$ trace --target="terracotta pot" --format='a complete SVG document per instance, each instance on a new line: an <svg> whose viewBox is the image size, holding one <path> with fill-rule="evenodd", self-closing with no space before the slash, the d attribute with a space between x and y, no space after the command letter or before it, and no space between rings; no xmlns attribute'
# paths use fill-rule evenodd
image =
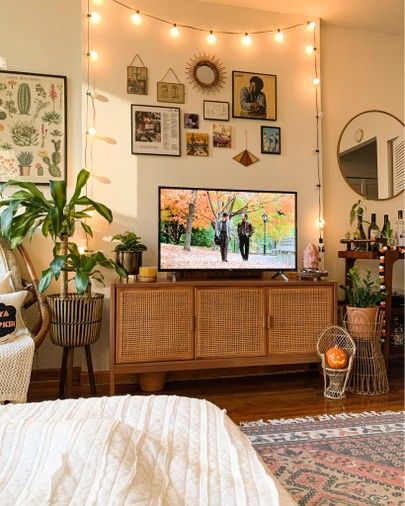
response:
<svg viewBox="0 0 405 506"><path fill-rule="evenodd" d="M364 308L350 306L346 306L347 314L347 324L349 332L353 337L360 337L369 338L374 336L377 330L376 325L378 318L380 307L376 306Z"/></svg>
<svg viewBox="0 0 405 506"><path fill-rule="evenodd" d="M20 176L29 176L30 174L30 170L31 166L29 165L19 165L20 171Z"/></svg>

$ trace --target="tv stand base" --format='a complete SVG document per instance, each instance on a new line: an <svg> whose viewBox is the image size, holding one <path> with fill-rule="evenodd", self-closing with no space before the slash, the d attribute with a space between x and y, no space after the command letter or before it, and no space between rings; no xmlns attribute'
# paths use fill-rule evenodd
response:
<svg viewBox="0 0 405 506"><path fill-rule="evenodd" d="M286 276L282 270L278 270L272 277L271 279L278 279L276 278L281 277L284 281L288 281L288 277Z"/></svg>

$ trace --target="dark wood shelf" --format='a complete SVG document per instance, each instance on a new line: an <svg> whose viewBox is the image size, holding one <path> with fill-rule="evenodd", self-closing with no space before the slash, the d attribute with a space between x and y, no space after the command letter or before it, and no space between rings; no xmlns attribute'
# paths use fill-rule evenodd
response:
<svg viewBox="0 0 405 506"><path fill-rule="evenodd" d="M377 252L369 251L347 250L343 250L345 251L339 251L338 253L338 257L340 258L355 259L379 259L379 253Z"/></svg>

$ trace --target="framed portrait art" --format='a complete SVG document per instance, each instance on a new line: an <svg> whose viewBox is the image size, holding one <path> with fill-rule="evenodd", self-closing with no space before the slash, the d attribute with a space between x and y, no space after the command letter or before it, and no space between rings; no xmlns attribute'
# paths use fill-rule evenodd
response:
<svg viewBox="0 0 405 506"><path fill-rule="evenodd" d="M204 100L203 103L203 116L205 120L229 121L229 102L220 101Z"/></svg>
<svg viewBox="0 0 405 506"><path fill-rule="evenodd" d="M232 71L232 114L234 118L238 118L277 121L277 76L270 74L255 73L240 71Z"/></svg>
<svg viewBox="0 0 405 506"><path fill-rule="evenodd" d="M180 109L176 107L137 105L133 104L131 107L131 148L132 154L162 155L171 156L181 156L180 131Z"/></svg>
<svg viewBox="0 0 405 506"><path fill-rule="evenodd" d="M66 118L66 76L7 71L0 70L0 182L5 182L11 179L43 185L49 184L50 180L66 180L66 161L67 157L66 134L67 129Z"/></svg>
<svg viewBox="0 0 405 506"><path fill-rule="evenodd" d="M281 155L281 132L279 127L261 126L261 154L274 154Z"/></svg>

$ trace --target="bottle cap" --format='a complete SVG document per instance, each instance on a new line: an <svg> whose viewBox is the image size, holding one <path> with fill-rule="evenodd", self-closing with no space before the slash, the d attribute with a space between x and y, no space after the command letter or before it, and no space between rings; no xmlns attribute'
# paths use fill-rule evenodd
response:
<svg viewBox="0 0 405 506"><path fill-rule="evenodd" d="M376 213L372 213L371 216L371 221L374 221L372 222L376 221Z"/></svg>
<svg viewBox="0 0 405 506"><path fill-rule="evenodd" d="M403 219L403 212L402 210L398 210L398 219L401 220Z"/></svg>

